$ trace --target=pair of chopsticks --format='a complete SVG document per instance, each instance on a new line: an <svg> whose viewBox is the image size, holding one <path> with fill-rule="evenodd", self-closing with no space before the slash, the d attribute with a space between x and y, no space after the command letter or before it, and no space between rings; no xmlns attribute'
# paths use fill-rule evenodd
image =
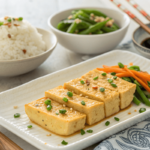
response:
<svg viewBox="0 0 150 150"><path fill-rule="evenodd" d="M126 8L121 4L117 1L119 0L109 0L112 2L119 8L123 11L132 19L138 23L144 30L150 34L150 28L147 26L139 19L132 13ZM146 18L150 21L150 17L139 5L134 2L134 0L125 0L128 2L136 9Z"/></svg>

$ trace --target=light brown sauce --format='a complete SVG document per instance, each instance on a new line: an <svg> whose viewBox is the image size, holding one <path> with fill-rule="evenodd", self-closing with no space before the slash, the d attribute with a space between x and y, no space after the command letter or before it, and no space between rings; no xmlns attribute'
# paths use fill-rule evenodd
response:
<svg viewBox="0 0 150 150"><path fill-rule="evenodd" d="M90 128L106 120L107 120L112 117L120 113L121 112L125 111L132 107L132 105L131 103L128 107L122 110L121 110L117 113L115 113L115 114L103 119L103 120L100 121L92 125L88 125L86 124L84 128L84 130L88 128ZM31 122L41 127L45 130L51 133L52 134L54 134L60 137L66 138L71 137L75 135L80 134L80 131L78 131L70 135L65 135L67 136L63 135L59 135L55 133L53 133L53 132L48 130L44 128L38 124L34 122L31 120ZM45 136L46 136L46 135L45 134Z"/></svg>

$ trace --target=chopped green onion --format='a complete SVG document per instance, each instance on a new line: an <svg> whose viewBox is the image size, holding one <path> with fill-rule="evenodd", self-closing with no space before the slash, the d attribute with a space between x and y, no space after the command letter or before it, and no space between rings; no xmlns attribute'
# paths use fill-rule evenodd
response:
<svg viewBox="0 0 150 150"><path fill-rule="evenodd" d="M100 91L103 92L106 90L104 89L106 88L100 87Z"/></svg>
<svg viewBox="0 0 150 150"><path fill-rule="evenodd" d="M7 21L10 22L12 21L11 18L8 18Z"/></svg>
<svg viewBox="0 0 150 150"><path fill-rule="evenodd" d="M64 114L67 112L65 109L61 109L60 108L59 113Z"/></svg>
<svg viewBox="0 0 150 150"><path fill-rule="evenodd" d="M73 93L69 91L68 90L67 95L70 97L74 96L73 95Z"/></svg>
<svg viewBox="0 0 150 150"><path fill-rule="evenodd" d="M68 143L68 141L67 143L64 139L61 143L63 145L67 145Z"/></svg>
<svg viewBox="0 0 150 150"><path fill-rule="evenodd" d="M23 19L24 18L20 17L19 16L18 21L22 21Z"/></svg>
<svg viewBox="0 0 150 150"><path fill-rule="evenodd" d="M108 121L104 124L107 126L111 123Z"/></svg>
<svg viewBox="0 0 150 150"><path fill-rule="evenodd" d="M14 113L14 118L17 118L21 116L19 115L21 114L17 113L15 115Z"/></svg>
<svg viewBox="0 0 150 150"><path fill-rule="evenodd" d="M110 84L111 82L112 84L113 80L109 78L107 80Z"/></svg>
<svg viewBox="0 0 150 150"><path fill-rule="evenodd" d="M0 22L0 26L1 26L5 23L2 22Z"/></svg>
<svg viewBox="0 0 150 150"><path fill-rule="evenodd" d="M149 88L150 86L150 81L147 81Z"/></svg>
<svg viewBox="0 0 150 150"><path fill-rule="evenodd" d="M68 102L68 100L65 96L63 99L63 101Z"/></svg>
<svg viewBox="0 0 150 150"><path fill-rule="evenodd" d="M97 80L98 79L98 75L97 77L94 77L93 80Z"/></svg>
<svg viewBox="0 0 150 150"><path fill-rule="evenodd" d="M115 117L113 118L117 121L121 120L119 118Z"/></svg>
<svg viewBox="0 0 150 150"><path fill-rule="evenodd" d="M47 105L51 105L51 100L47 99L47 100L43 102Z"/></svg>
<svg viewBox="0 0 150 150"><path fill-rule="evenodd" d="M117 76L114 76L113 79L117 79Z"/></svg>
<svg viewBox="0 0 150 150"><path fill-rule="evenodd" d="M114 72L112 72L111 75L116 75L116 73Z"/></svg>
<svg viewBox="0 0 150 150"><path fill-rule="evenodd" d="M47 105L47 110L51 110L52 108L52 106L51 105Z"/></svg>
<svg viewBox="0 0 150 150"><path fill-rule="evenodd" d="M14 22L15 20L15 18L11 18L13 19Z"/></svg>
<svg viewBox="0 0 150 150"><path fill-rule="evenodd" d="M59 115L59 113L54 113L57 115Z"/></svg>
<svg viewBox="0 0 150 150"><path fill-rule="evenodd" d="M85 133L86 132L82 129L79 131L81 131L81 135L84 135Z"/></svg>
<svg viewBox="0 0 150 150"><path fill-rule="evenodd" d="M81 104L83 105L87 104L83 101L81 101Z"/></svg>
<svg viewBox="0 0 150 150"><path fill-rule="evenodd" d="M32 125L29 125L26 127L31 128L32 128Z"/></svg>
<svg viewBox="0 0 150 150"><path fill-rule="evenodd" d="M105 76L106 76L106 73L105 72L100 75Z"/></svg>
<svg viewBox="0 0 150 150"><path fill-rule="evenodd" d="M80 82L81 84L85 84L85 83L82 79Z"/></svg>
<svg viewBox="0 0 150 150"><path fill-rule="evenodd" d="M140 67L138 66L131 66L127 69L138 71L140 71Z"/></svg>
<svg viewBox="0 0 150 150"><path fill-rule="evenodd" d="M120 68L124 68L124 65L120 62L119 61L118 65Z"/></svg>
<svg viewBox="0 0 150 150"><path fill-rule="evenodd" d="M118 86L114 83L112 83L110 84L114 87L116 87Z"/></svg>
<svg viewBox="0 0 150 150"><path fill-rule="evenodd" d="M94 130L89 130L91 129L87 130L88 133L92 133L93 131Z"/></svg>
<svg viewBox="0 0 150 150"><path fill-rule="evenodd" d="M139 113L142 113L146 111L146 108L140 108Z"/></svg>

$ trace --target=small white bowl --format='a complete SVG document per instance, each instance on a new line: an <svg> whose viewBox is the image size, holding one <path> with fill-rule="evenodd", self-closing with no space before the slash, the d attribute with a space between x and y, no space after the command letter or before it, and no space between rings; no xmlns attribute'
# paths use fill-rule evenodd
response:
<svg viewBox="0 0 150 150"><path fill-rule="evenodd" d="M150 58L150 49L147 48L141 45L142 41L148 38L150 38L150 36L143 28L139 27L133 32L132 40L134 44L134 45L138 52L142 54L144 56L148 58ZM147 25L150 29L150 24L148 24Z"/></svg>
<svg viewBox="0 0 150 150"><path fill-rule="evenodd" d="M72 10L79 9L90 8L88 7L76 7L78 8L73 8L61 11L56 13L50 17L49 16L48 23L48 24L50 28L55 34L57 37L59 43L66 48L77 53L86 54L97 54L106 52L115 48L121 41L125 35L129 25L130 21L129 17L126 14L119 11L107 8L96 7L92 7L89 9L95 9L100 11L104 13L109 17L113 18L115 21L120 27L120 29L114 32L104 34L94 35L84 35L72 34L64 32L61 31L56 28L58 23L62 20L66 18L70 15Z"/></svg>
<svg viewBox="0 0 150 150"><path fill-rule="evenodd" d="M39 55L32 57L27 58L18 60L0 60L0 76L7 77L11 76L15 76L23 74L33 70L43 63L50 55L55 47L56 47L57 43L57 39L55 35L53 33L43 29L37 28L38 32L43 35L42 36L42 37L46 44L46 48L47 50Z"/></svg>

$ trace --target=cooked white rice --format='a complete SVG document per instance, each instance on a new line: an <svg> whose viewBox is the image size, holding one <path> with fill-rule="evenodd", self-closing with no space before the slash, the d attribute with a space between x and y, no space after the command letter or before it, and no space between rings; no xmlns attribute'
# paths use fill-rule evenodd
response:
<svg viewBox="0 0 150 150"><path fill-rule="evenodd" d="M17 21L17 19L15 20L12 19L11 23L10 24L7 20L7 18L3 19L0 19L0 22L3 22L4 24L0 26L0 60L15 60L27 58L38 55L46 51L46 47L45 43L42 39L42 35L38 33L35 27L34 27L26 21Z"/></svg>

